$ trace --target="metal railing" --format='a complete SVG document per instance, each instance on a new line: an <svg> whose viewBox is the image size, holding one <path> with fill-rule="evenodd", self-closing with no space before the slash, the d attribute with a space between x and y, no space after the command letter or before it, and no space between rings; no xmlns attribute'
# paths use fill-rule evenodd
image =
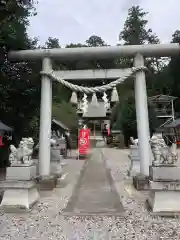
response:
<svg viewBox="0 0 180 240"><path fill-rule="evenodd" d="M173 114L171 109L159 109L155 108L154 110L157 116L172 116Z"/></svg>

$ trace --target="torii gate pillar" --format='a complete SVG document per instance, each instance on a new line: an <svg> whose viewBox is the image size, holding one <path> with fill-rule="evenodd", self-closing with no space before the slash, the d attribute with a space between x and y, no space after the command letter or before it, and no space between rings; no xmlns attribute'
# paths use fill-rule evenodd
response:
<svg viewBox="0 0 180 240"><path fill-rule="evenodd" d="M52 105L52 80L45 76L43 76L41 82L41 96L40 117L40 125L39 154L39 173L41 177L49 177L50 175L50 147L51 129L51 125ZM42 61L42 70L45 71L51 71L52 69L51 60L48 58L44 58Z"/></svg>
<svg viewBox="0 0 180 240"><path fill-rule="evenodd" d="M147 99L146 82L145 75L144 71L139 71L141 72L136 73L135 82L135 94L136 114L137 123L138 139L139 150L140 162L140 173L146 176L149 176L149 166L151 162L149 139L150 134L149 133L149 129L148 108ZM134 59L134 66L136 67L140 67L144 66L144 59L142 55L138 54L137 54Z"/></svg>

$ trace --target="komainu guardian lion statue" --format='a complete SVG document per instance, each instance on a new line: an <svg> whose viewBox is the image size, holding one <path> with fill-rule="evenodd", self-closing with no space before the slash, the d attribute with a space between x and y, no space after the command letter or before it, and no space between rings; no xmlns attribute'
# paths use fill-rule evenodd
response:
<svg viewBox="0 0 180 240"><path fill-rule="evenodd" d="M32 157L34 142L32 138L22 138L18 147L17 149L14 145L10 145L10 150L11 152L9 156L9 160L11 164L12 165L21 164L25 164L30 165L32 162Z"/></svg>

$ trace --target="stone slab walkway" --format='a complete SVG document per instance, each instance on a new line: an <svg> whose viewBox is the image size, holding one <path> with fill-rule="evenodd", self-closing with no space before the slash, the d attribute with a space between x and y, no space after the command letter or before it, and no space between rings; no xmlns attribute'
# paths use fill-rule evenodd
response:
<svg viewBox="0 0 180 240"><path fill-rule="evenodd" d="M114 186L113 180L110 172L106 165L106 164L100 149L95 149L92 154L91 159L87 160L81 172L81 174L76 186L73 194L63 214L66 215L122 215L123 217L124 210L122 205L120 201L120 198Z"/></svg>

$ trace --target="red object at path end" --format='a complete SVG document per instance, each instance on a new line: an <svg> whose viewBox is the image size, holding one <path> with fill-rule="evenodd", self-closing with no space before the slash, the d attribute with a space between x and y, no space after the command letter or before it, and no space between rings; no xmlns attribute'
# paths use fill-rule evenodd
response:
<svg viewBox="0 0 180 240"><path fill-rule="evenodd" d="M79 154L82 155L87 155L89 153L90 143L90 129L80 129L79 133L78 146Z"/></svg>
<svg viewBox="0 0 180 240"><path fill-rule="evenodd" d="M107 130L108 132L108 136L110 136L110 130L109 126Z"/></svg>
<svg viewBox="0 0 180 240"><path fill-rule="evenodd" d="M0 136L0 147L4 146L3 140L3 136Z"/></svg>

